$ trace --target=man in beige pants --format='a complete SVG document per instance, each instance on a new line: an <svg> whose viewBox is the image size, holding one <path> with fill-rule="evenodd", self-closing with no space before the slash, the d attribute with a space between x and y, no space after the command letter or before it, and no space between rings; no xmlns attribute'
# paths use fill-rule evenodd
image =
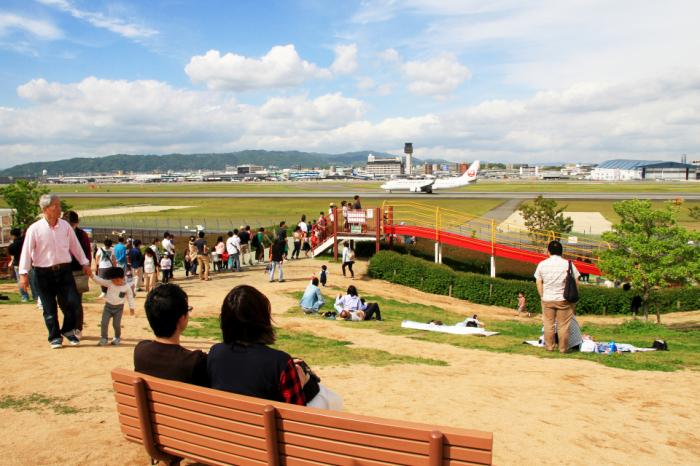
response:
<svg viewBox="0 0 700 466"><path fill-rule="evenodd" d="M574 315L575 309L575 304L565 300L563 296L568 268L568 261L561 257L563 250L562 244L557 240L552 240L548 246L549 258L539 263L534 275L536 279L537 288L541 299L542 316L544 329L544 344L547 351L554 351L554 323L557 322L557 328L559 351L564 354L568 349L569 325ZM572 265L573 273L576 280L580 277L577 269Z"/></svg>

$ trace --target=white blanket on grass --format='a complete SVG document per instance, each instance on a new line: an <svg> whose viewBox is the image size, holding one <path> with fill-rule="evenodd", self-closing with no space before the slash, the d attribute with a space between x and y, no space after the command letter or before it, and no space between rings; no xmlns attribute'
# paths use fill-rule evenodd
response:
<svg viewBox="0 0 700 466"><path fill-rule="evenodd" d="M405 320L401 323L401 327L406 328L420 330L424 330L445 333L463 335L467 335L490 336L498 334L498 332L487 331L482 328L469 327L450 325L441 325L421 323L413 321Z"/></svg>
<svg viewBox="0 0 700 466"><path fill-rule="evenodd" d="M619 352L628 352L632 353L637 352L641 352L656 351L656 348L639 348L629 344L620 343L616 343L618 348ZM539 347L544 347L544 345L541 341L537 340L527 340L522 343L526 343L532 346Z"/></svg>

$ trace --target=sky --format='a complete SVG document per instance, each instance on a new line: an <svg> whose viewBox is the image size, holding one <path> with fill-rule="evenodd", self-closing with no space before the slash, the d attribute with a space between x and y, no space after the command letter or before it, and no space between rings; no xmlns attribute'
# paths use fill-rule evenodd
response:
<svg viewBox="0 0 700 466"><path fill-rule="evenodd" d="M0 169L22 163L115 154L215 153L254 149L340 153L367 149L401 154L405 142L413 142L415 157L523 163L596 162L618 158L665 160L700 159L700 3L696 0L339 0L148 0L0 0Z"/></svg>

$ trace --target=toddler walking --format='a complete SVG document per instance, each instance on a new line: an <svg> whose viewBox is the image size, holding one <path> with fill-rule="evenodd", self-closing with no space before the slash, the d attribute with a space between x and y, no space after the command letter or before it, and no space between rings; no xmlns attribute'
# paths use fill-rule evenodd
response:
<svg viewBox="0 0 700 466"><path fill-rule="evenodd" d="M321 271L319 277L319 281L321 285L325 287L327 282L327 268L326 264L321 266Z"/></svg>
<svg viewBox="0 0 700 466"><path fill-rule="evenodd" d="M105 346L108 342L108 330L109 320L113 319L114 336L111 342L112 345L119 345L121 336L121 323L124 307L125 297L128 301L131 315L135 314L134 294L133 290L126 282L124 276L124 270L120 267L111 267L104 272L104 278L92 275L93 280L99 285L106 287L105 301L101 323L101 337L98 344L100 346Z"/></svg>

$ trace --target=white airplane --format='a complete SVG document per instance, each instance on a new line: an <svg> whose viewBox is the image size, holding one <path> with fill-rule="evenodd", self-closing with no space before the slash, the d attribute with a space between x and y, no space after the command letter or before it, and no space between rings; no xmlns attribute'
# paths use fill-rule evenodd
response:
<svg viewBox="0 0 700 466"><path fill-rule="evenodd" d="M460 176L440 179L435 178L429 179L408 179L392 180L379 186L383 189L389 192L396 191L406 191L418 193L432 193L434 190L455 188L467 185L476 182L478 171L481 163L477 160L471 164L466 172Z"/></svg>

